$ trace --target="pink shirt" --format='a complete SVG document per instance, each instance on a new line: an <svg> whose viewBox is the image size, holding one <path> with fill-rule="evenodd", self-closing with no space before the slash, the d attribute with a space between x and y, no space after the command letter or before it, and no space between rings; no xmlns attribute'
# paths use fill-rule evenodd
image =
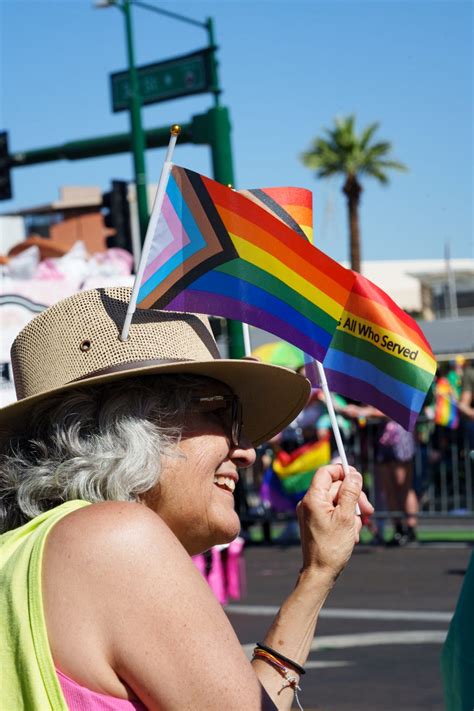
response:
<svg viewBox="0 0 474 711"><path fill-rule="evenodd" d="M66 703L70 711L148 711L142 702L122 699L98 693L90 690L80 685L56 668L56 671Z"/></svg>

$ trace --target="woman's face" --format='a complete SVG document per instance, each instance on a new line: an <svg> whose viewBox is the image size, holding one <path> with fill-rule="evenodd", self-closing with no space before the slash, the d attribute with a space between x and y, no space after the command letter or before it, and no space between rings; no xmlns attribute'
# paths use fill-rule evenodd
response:
<svg viewBox="0 0 474 711"><path fill-rule="evenodd" d="M177 455L164 458L160 481L144 500L148 506L161 516L191 555L200 552L214 545L230 542L239 534L240 523L234 508L233 492L238 479L237 469L250 466L255 461L255 451L249 442L241 437L237 447L232 443L231 428L232 393L222 384L216 382L204 385L193 394L193 399L185 419L183 434ZM237 429L234 425L234 435Z"/></svg>

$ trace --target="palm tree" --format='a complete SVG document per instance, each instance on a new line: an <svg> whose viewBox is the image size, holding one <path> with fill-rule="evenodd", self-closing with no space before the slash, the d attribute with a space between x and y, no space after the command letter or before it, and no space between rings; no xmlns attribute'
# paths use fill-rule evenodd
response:
<svg viewBox="0 0 474 711"><path fill-rule="evenodd" d="M359 272L361 261L359 218L359 210L360 196L363 189L359 179L365 175L376 178L385 185L389 182L386 172L388 169L407 170L404 164L388 158L392 148L391 142L370 143L379 126L377 122L365 128L359 138L355 131L355 116L351 115L347 117L336 119L334 128L325 129L326 138L316 138L311 149L302 154L302 162L308 167L316 171L316 176L322 178L341 173L346 178L342 190L347 199L349 222L350 248L350 260L352 269Z"/></svg>

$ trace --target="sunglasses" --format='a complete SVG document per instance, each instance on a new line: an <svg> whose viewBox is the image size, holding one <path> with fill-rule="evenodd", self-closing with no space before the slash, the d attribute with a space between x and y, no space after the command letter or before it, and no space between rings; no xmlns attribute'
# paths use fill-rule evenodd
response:
<svg viewBox="0 0 474 711"><path fill-rule="evenodd" d="M191 402L194 409L203 414L211 414L217 416L222 423L223 427L230 434L230 441L233 447L238 447L240 443L243 423L242 418L242 408L241 403L238 397L234 395L213 395L209 396L191 397Z"/></svg>

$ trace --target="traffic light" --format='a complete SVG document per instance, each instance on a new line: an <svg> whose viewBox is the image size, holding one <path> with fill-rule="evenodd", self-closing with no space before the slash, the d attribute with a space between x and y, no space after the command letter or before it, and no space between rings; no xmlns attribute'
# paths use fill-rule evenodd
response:
<svg viewBox="0 0 474 711"><path fill-rule="evenodd" d="M10 169L10 162L8 148L8 133L5 131L1 131L0 134L0 200L7 200L12 198L12 191Z"/></svg>
<svg viewBox="0 0 474 711"><path fill-rule="evenodd" d="M104 216L104 223L106 227L115 230L115 234L112 234L106 238L108 247L119 247L133 253L130 217L130 209L128 199L128 186L127 182L113 179L111 191L103 194L102 206L105 211Z"/></svg>

